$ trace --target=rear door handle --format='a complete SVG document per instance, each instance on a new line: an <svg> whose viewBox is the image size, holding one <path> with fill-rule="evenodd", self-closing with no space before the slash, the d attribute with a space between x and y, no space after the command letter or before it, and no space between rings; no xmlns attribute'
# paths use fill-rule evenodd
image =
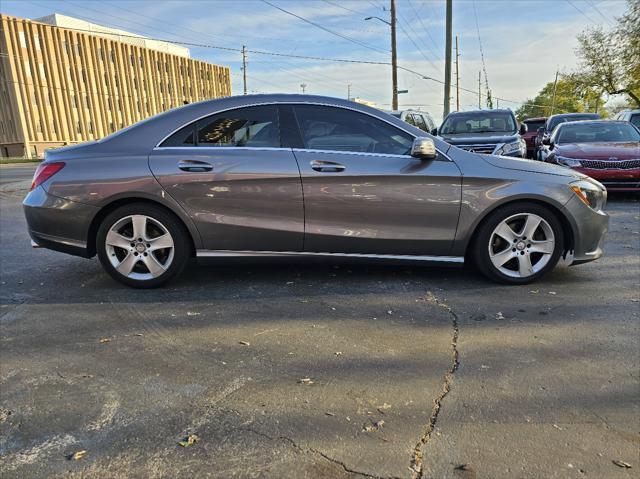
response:
<svg viewBox="0 0 640 479"><path fill-rule="evenodd" d="M311 168L316 171L321 172L342 172L347 168L343 165L335 162L326 161L314 160L310 162Z"/></svg>
<svg viewBox="0 0 640 479"><path fill-rule="evenodd" d="M196 160L181 160L178 164L178 168L184 171L195 172L205 172L213 170L213 166L207 162Z"/></svg>

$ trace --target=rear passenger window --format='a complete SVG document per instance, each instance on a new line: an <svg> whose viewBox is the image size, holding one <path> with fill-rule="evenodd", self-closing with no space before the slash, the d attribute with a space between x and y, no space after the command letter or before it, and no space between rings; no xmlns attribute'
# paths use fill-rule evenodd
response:
<svg viewBox="0 0 640 479"><path fill-rule="evenodd" d="M281 147L277 110L276 106L269 105L243 108L217 114L198 121L197 142L198 146L215 147Z"/></svg>
<svg viewBox="0 0 640 479"><path fill-rule="evenodd" d="M193 123L179 130L163 142L160 146L163 147L190 146L194 146L195 142L194 139L195 127L195 123Z"/></svg>
<svg viewBox="0 0 640 479"><path fill-rule="evenodd" d="M277 108L272 105L261 106L242 108L212 115L184 127L173 134L162 143L161 147L191 146L220 147L281 147Z"/></svg>

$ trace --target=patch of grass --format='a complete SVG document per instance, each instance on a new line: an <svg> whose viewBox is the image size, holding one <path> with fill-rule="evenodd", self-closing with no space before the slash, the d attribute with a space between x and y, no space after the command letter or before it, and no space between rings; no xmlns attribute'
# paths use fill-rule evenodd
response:
<svg viewBox="0 0 640 479"><path fill-rule="evenodd" d="M43 161L41 158L0 158L0 165L8 164L25 163L39 163Z"/></svg>

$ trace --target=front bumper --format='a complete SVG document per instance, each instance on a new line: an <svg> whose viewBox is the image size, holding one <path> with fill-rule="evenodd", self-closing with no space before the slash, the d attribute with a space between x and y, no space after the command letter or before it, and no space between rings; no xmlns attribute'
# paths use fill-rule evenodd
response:
<svg viewBox="0 0 640 479"><path fill-rule="evenodd" d="M87 237L90 223L100 209L96 207L75 202L48 194L43 187L39 186L28 193L23 202L23 207L31 238L38 246L79 256L86 257L91 256L87 247Z"/></svg>
<svg viewBox="0 0 640 479"><path fill-rule="evenodd" d="M567 218L569 218L573 232L573 257L571 265L575 265L595 260L601 257L604 253L604 244L609 225L609 215L601 211L597 212L586 205L576 196L569 201L564 207Z"/></svg>
<svg viewBox="0 0 640 479"><path fill-rule="evenodd" d="M606 187L608 191L640 191L640 169L595 169L580 167L575 167L574 170L584 174L600 182Z"/></svg>

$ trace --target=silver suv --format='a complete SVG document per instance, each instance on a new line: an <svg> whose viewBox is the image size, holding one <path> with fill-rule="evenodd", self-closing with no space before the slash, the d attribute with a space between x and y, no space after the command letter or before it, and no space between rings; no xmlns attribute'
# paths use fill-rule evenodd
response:
<svg viewBox="0 0 640 479"><path fill-rule="evenodd" d="M428 132L432 132L436 127L435 123L429 113L420 111L412 110L398 110L389 112L394 116L412 125L417 127L422 130Z"/></svg>
<svg viewBox="0 0 640 479"><path fill-rule="evenodd" d="M638 128L640 129L640 109L635 109L633 110L629 109L625 110L619 112L614 118L616 120L628 121Z"/></svg>

